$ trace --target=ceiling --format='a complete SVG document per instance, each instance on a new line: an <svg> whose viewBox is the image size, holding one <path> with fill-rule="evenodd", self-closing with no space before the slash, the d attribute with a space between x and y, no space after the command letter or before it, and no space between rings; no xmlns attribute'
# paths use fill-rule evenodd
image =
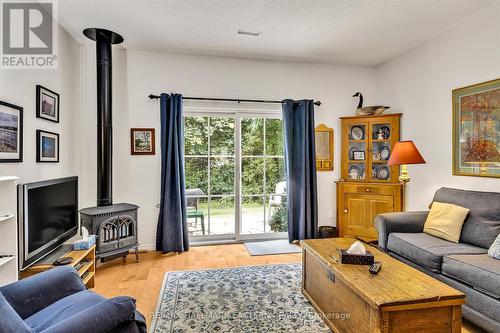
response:
<svg viewBox="0 0 500 333"><path fill-rule="evenodd" d="M119 33L126 39L122 46L127 49L192 54L229 56L246 58L301 61L350 65L376 66L426 41L460 21L467 15L496 0L59 0L59 15L61 24L81 43L89 43L81 33L85 27L98 27L110 29ZM259 37L237 35L237 29L261 32Z"/></svg>

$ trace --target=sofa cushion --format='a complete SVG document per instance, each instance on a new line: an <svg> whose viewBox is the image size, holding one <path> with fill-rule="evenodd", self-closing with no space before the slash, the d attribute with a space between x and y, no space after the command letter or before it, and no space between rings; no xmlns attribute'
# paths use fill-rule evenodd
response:
<svg viewBox="0 0 500 333"><path fill-rule="evenodd" d="M487 253L486 249L462 243L454 243L423 233L390 233L387 247L390 252L393 252L434 272L440 272L442 260L443 256L451 254L482 254Z"/></svg>
<svg viewBox="0 0 500 333"><path fill-rule="evenodd" d="M435 192L434 201L454 204L471 209L465 221L462 229L460 241L484 248L489 248L497 236L500 232L500 193L492 192L484 192L463 190L447 188L441 188Z"/></svg>
<svg viewBox="0 0 500 333"><path fill-rule="evenodd" d="M496 259L500 260L500 234L499 234L491 246L488 251L488 255L493 258Z"/></svg>
<svg viewBox="0 0 500 333"><path fill-rule="evenodd" d="M26 325L26 324L12 307L0 291L0 332L5 333L29 333L33 332L30 327Z"/></svg>
<svg viewBox="0 0 500 333"><path fill-rule="evenodd" d="M458 243L460 238L462 227L469 210L466 208L452 204L436 202L433 202L432 206L425 223L424 228L424 232L436 237L456 243Z"/></svg>
<svg viewBox="0 0 500 333"><path fill-rule="evenodd" d="M47 328L52 326L92 306L106 300L107 299L91 291L86 290L75 293L52 304L31 316L24 321L32 328L34 332L40 332Z"/></svg>
<svg viewBox="0 0 500 333"><path fill-rule="evenodd" d="M442 273L448 276L459 280L473 287L479 291L485 292L498 299L500 299L500 261L494 259L485 254L480 255L448 255L443 258L442 267Z"/></svg>

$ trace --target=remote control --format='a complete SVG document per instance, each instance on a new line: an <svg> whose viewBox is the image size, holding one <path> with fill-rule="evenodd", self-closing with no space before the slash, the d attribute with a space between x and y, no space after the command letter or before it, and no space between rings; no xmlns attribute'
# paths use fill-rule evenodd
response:
<svg viewBox="0 0 500 333"><path fill-rule="evenodd" d="M374 275L378 274L379 270L381 269L382 263L378 261L375 261L371 267L369 268L369 272Z"/></svg>

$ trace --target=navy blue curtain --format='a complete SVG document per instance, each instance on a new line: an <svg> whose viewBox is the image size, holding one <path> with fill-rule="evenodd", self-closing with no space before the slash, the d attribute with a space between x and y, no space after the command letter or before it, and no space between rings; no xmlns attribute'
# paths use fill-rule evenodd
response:
<svg viewBox="0 0 500 333"><path fill-rule="evenodd" d="M187 222L187 213L185 197L184 154L184 139L182 105L182 95L178 94L174 94L168 95L164 93L160 95L161 143L161 190L160 209L157 229L156 250L164 253L171 252L182 252L189 250Z"/></svg>
<svg viewBox="0 0 500 333"><path fill-rule="evenodd" d="M307 100L295 101L287 99L283 101L283 119L285 151L285 159L287 183L288 218L288 233L290 242L305 239L316 238L318 233L317 192L315 146L314 105L312 100Z"/></svg>

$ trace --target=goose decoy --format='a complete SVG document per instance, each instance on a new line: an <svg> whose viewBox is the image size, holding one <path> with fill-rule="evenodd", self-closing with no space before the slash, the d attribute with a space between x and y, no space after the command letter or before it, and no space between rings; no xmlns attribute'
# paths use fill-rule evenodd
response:
<svg viewBox="0 0 500 333"><path fill-rule="evenodd" d="M363 97L361 93L360 92L356 92L352 97L359 97L359 102L356 111L356 115L358 116L375 115L379 115L381 114L390 107L386 106L369 106L363 107Z"/></svg>

